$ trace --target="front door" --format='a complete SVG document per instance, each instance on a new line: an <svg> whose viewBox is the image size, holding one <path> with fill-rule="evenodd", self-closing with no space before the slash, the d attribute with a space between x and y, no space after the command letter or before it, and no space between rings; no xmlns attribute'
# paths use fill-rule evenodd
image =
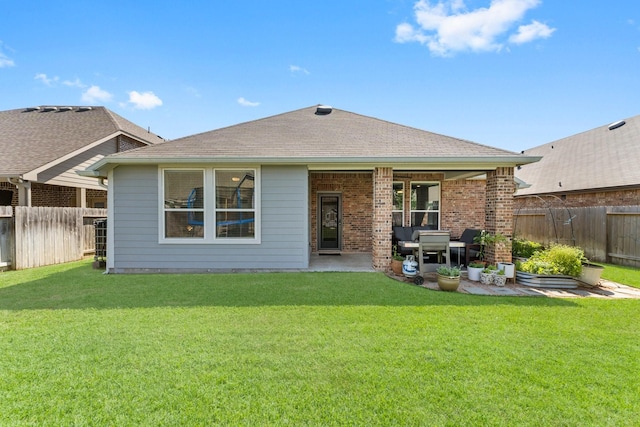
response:
<svg viewBox="0 0 640 427"><path fill-rule="evenodd" d="M337 194L332 194L328 195L319 195L318 225L318 250L328 252L336 252L341 250L341 195Z"/></svg>

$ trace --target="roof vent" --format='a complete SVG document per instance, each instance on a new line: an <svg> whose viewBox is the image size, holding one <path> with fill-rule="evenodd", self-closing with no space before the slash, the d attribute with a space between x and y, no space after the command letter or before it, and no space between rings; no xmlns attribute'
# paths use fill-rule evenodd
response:
<svg viewBox="0 0 640 427"><path fill-rule="evenodd" d="M51 106L50 106L43 107L43 110L46 111L57 111L58 109L57 107Z"/></svg>
<svg viewBox="0 0 640 427"><path fill-rule="evenodd" d="M73 107L67 106L63 107L60 107L60 111L69 111L73 110Z"/></svg>
<svg viewBox="0 0 640 427"><path fill-rule="evenodd" d="M332 112L332 108L331 106L323 105L318 105L315 113L317 115L327 115L331 113Z"/></svg>
<svg viewBox="0 0 640 427"><path fill-rule="evenodd" d="M92 110L92 107L88 106L82 106L78 108L78 111L82 112L83 111L88 111Z"/></svg>
<svg viewBox="0 0 640 427"><path fill-rule="evenodd" d="M613 130L618 128L626 124L627 123L623 120L620 120L609 125L608 128L609 130Z"/></svg>
<svg viewBox="0 0 640 427"><path fill-rule="evenodd" d="M40 109L40 107L30 107L26 108L27 113L28 112L35 111L39 111Z"/></svg>

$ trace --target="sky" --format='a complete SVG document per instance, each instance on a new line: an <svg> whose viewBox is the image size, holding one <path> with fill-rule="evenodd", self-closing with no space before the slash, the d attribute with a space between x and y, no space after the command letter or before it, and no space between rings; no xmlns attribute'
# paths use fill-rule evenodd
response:
<svg viewBox="0 0 640 427"><path fill-rule="evenodd" d="M595 1L539 0L419 0L230 1L98 0L30 1L0 0L0 110L47 105L101 105L166 139L174 139L320 104L516 152L640 114L640 3L636 0Z"/></svg>

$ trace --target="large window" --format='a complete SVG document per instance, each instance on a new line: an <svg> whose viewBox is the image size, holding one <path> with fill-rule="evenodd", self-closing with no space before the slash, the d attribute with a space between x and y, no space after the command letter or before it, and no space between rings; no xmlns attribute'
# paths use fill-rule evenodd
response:
<svg viewBox="0 0 640 427"><path fill-rule="evenodd" d="M162 221L161 242L180 242L259 243L257 228L258 191L256 169L225 169L203 168L201 169L163 169L161 174L162 180Z"/></svg>
<svg viewBox="0 0 640 427"><path fill-rule="evenodd" d="M393 198L392 221L392 226L403 226L404 218L404 182L393 182Z"/></svg>
<svg viewBox="0 0 640 427"><path fill-rule="evenodd" d="M440 197L440 184L432 182L411 182L411 226L428 226L433 229L439 229Z"/></svg>

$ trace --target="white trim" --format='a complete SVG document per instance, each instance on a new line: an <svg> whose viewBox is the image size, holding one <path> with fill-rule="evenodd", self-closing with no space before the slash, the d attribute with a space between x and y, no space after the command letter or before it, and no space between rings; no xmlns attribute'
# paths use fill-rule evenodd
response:
<svg viewBox="0 0 640 427"><path fill-rule="evenodd" d="M115 228L114 215L115 207L114 202L115 196L112 188L110 192L107 188L107 231L106 272L110 272L114 270L115 266L115 243ZM113 170L110 170L108 176L109 182L113 182Z"/></svg>
<svg viewBox="0 0 640 427"><path fill-rule="evenodd" d="M438 219L437 229L440 229L440 226L442 217L441 213L442 205L442 182L438 181L427 181L418 180L414 181L409 181L409 190L410 194L409 199L409 221L411 226L411 218L413 212L423 212L428 219L428 213L437 213ZM414 210L411 206L411 194L414 184L425 184L430 185L435 184L438 188L438 210L426 210L418 209Z"/></svg>
<svg viewBox="0 0 640 427"><path fill-rule="evenodd" d="M206 166L192 167L165 165L158 165L158 178L159 182L158 189L158 244L261 244L261 178L260 167L252 165L233 167L225 167L221 168L210 165ZM254 237L243 238L239 237L216 237L215 172L221 170L254 170L254 208L250 210L254 215ZM177 170L198 171L203 171L203 190L204 204L203 211L204 224L203 237L185 238L165 238L165 213L169 211L188 212L184 209L168 209L164 207L164 172Z"/></svg>

